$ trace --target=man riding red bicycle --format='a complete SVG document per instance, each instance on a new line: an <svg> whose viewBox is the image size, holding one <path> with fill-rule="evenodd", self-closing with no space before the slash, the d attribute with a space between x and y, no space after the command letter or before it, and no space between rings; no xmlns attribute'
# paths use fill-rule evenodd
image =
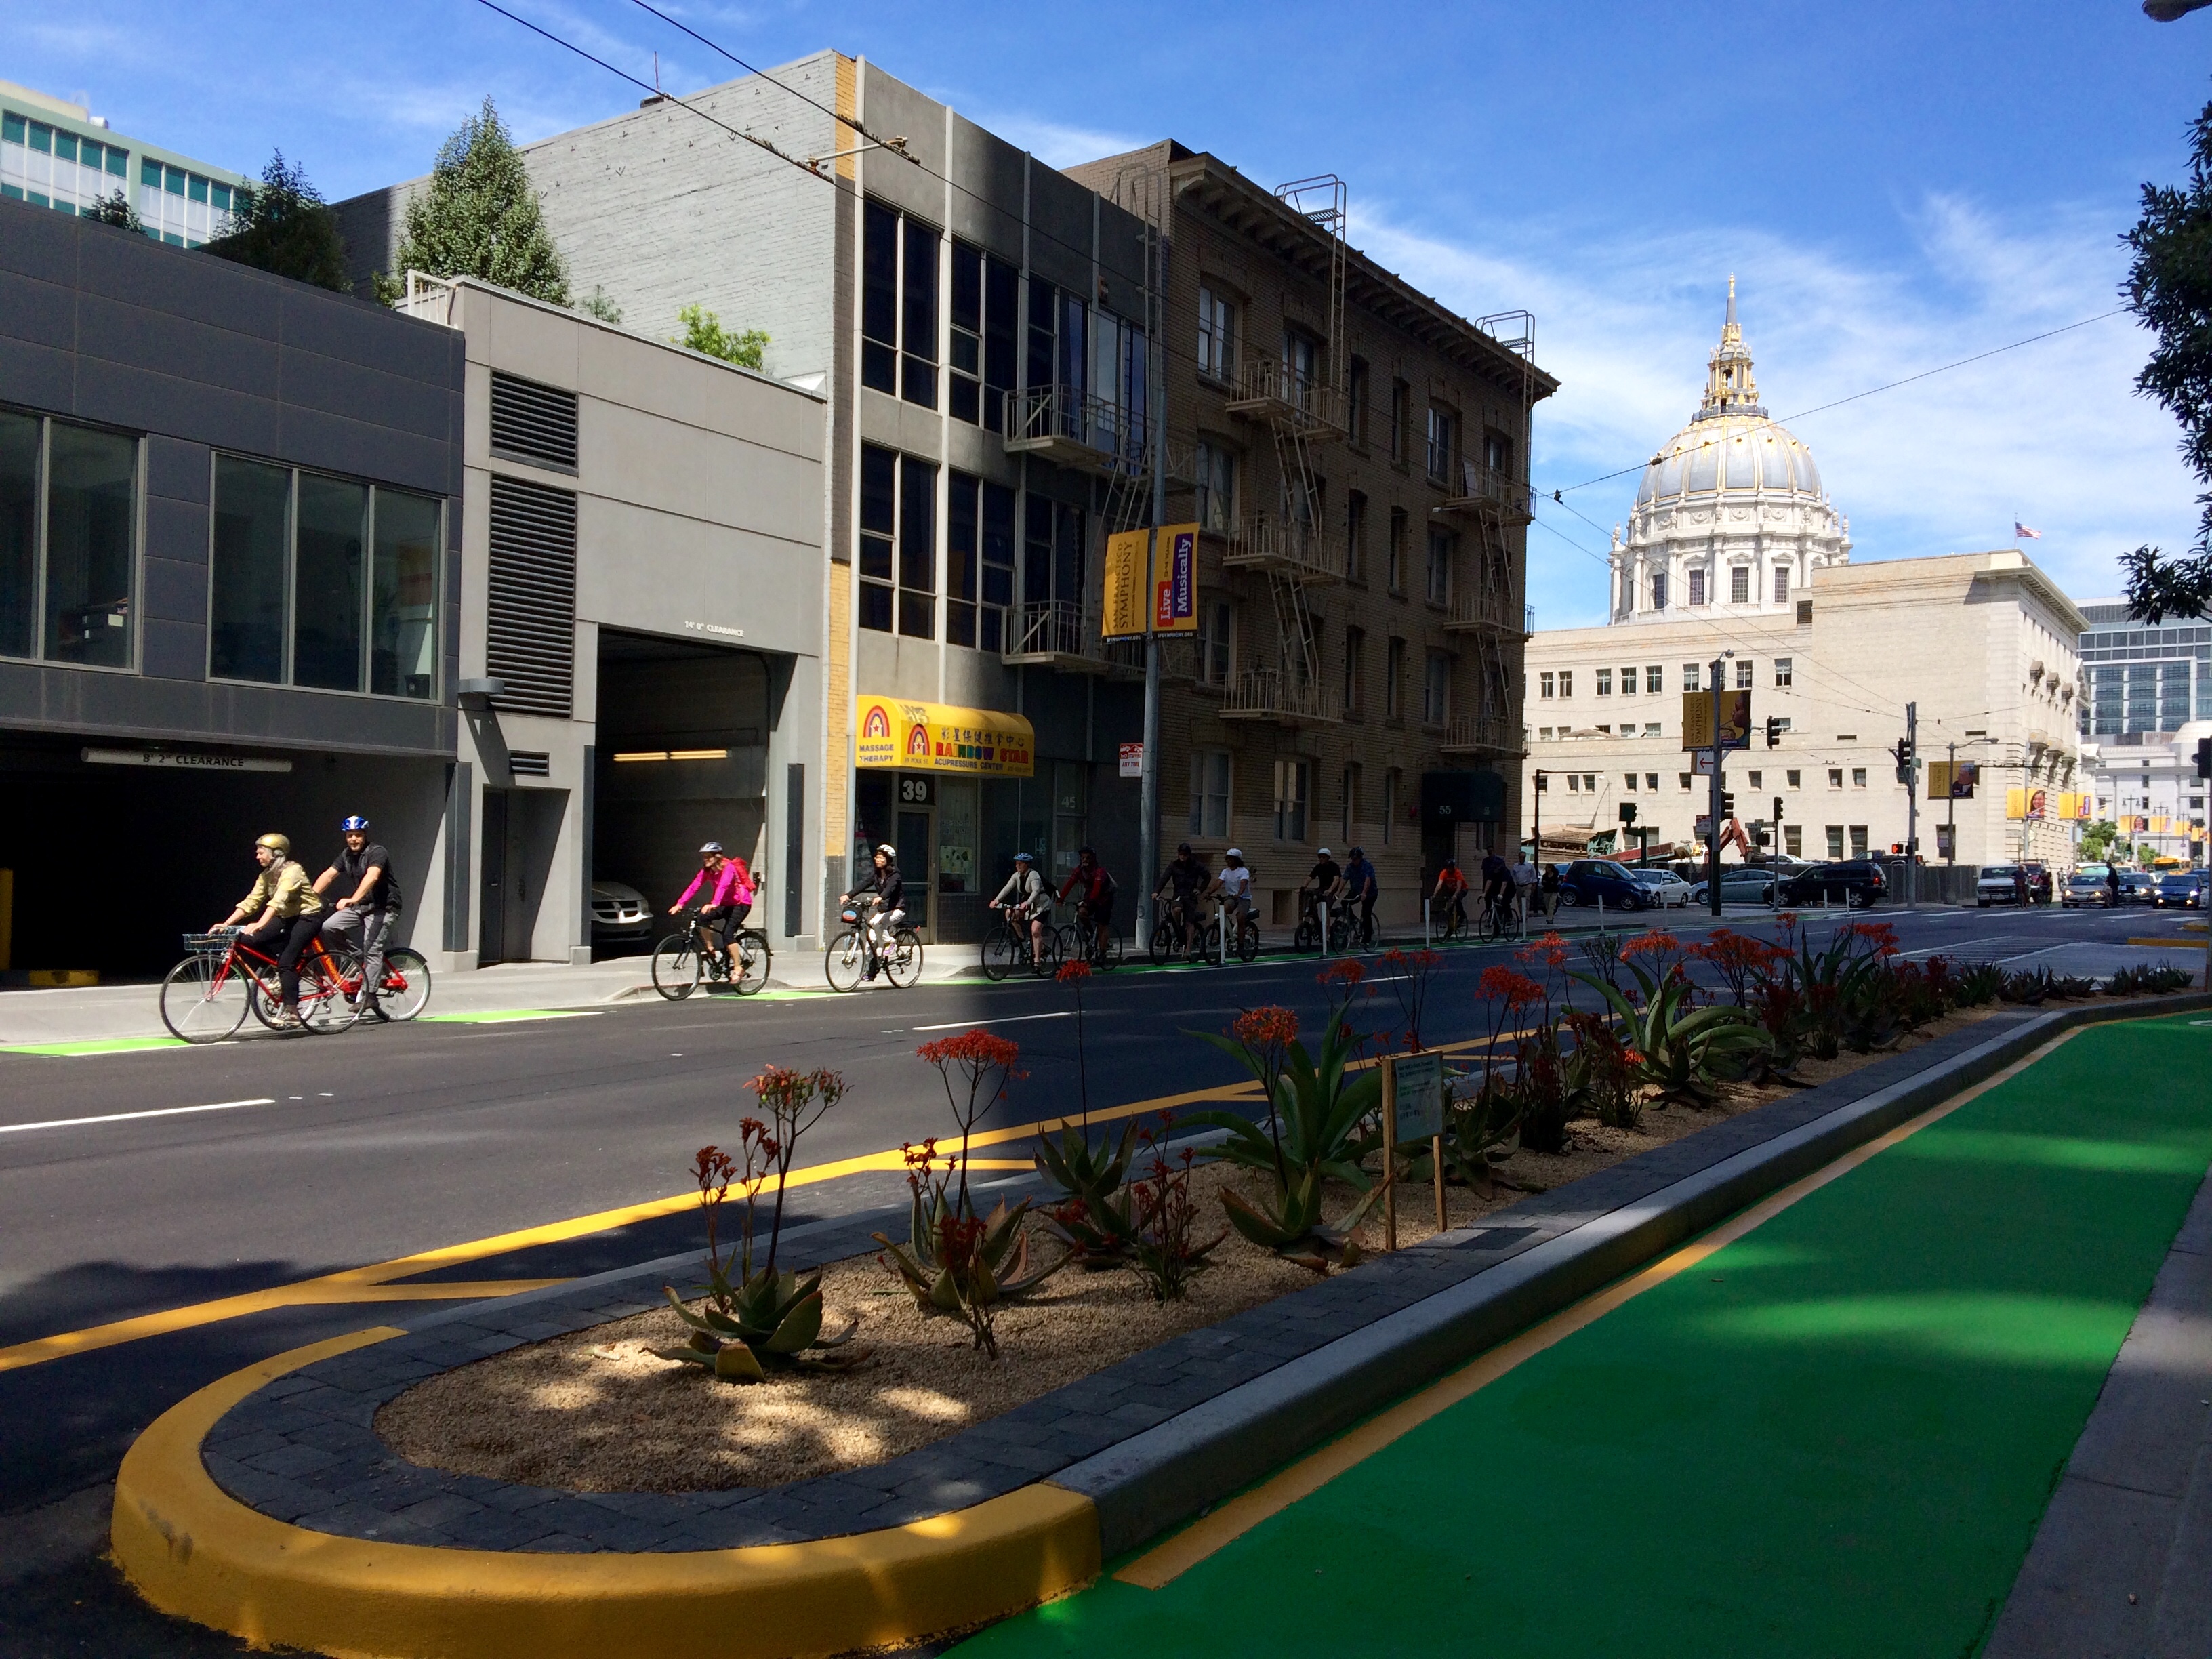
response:
<svg viewBox="0 0 2212 1659"><path fill-rule="evenodd" d="M298 1010L300 957L322 927L325 906L303 867L291 858L289 837L272 832L258 837L253 847L262 871L249 892L211 932L219 932L254 916L252 927L240 937L239 943L276 957L279 977L280 1007L271 1024L278 1030L296 1030L302 1026Z"/></svg>

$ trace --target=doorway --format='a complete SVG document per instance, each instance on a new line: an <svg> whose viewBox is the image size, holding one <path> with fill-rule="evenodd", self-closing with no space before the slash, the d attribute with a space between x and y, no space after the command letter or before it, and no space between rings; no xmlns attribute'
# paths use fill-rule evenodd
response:
<svg viewBox="0 0 2212 1659"><path fill-rule="evenodd" d="M932 811L902 806L896 813L895 843L897 848L900 868L905 880L905 904L908 925L919 930L929 926L931 901L931 868Z"/></svg>
<svg viewBox="0 0 2212 1659"><path fill-rule="evenodd" d="M532 959L540 905L551 872L568 793L566 790L488 787L483 791L477 965ZM544 954L566 960L565 946Z"/></svg>

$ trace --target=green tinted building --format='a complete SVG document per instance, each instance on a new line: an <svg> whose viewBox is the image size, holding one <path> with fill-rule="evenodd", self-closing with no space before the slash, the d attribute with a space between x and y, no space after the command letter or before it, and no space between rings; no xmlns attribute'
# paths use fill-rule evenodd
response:
<svg viewBox="0 0 2212 1659"><path fill-rule="evenodd" d="M198 246L229 228L234 191L251 179L118 134L83 106L0 80L0 195L73 215L91 210L100 200L120 192L139 213L149 237L173 246Z"/></svg>

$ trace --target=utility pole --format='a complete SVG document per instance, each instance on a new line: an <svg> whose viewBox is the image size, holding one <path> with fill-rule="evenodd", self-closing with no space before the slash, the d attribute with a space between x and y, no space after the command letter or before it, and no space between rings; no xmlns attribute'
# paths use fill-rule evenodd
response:
<svg viewBox="0 0 2212 1659"><path fill-rule="evenodd" d="M1153 890L1160 866L1158 854L1159 791L1158 768L1160 669L1157 610L1158 538L1165 511L1166 359L1164 334L1167 246L1164 224L1156 227L1152 273L1157 301L1147 350L1153 394L1148 406L1152 489L1146 587L1145 681L1140 773L1140 857L1142 878L1138 905L1139 939L1148 947L1156 921ZM1164 198L1155 206L1161 215L1167 210Z"/></svg>
<svg viewBox="0 0 2212 1659"><path fill-rule="evenodd" d="M1917 900L1917 702L1908 702L1905 712L1907 730L1905 744L1905 757L1900 770L1908 792L1908 830L1905 848L1907 864L1905 902L1908 908L1916 908Z"/></svg>
<svg viewBox="0 0 2212 1659"><path fill-rule="evenodd" d="M1724 659L1714 659L1710 665L1712 726L1711 755L1710 826L1707 863L1708 900L1711 914L1717 918L1723 912L1720 872L1721 819L1723 794L1722 769L1723 714L1722 699L1724 689Z"/></svg>
<svg viewBox="0 0 2212 1659"><path fill-rule="evenodd" d="M1948 837L1947 864L1954 866L1956 862L1955 802L1957 798L1956 781L1956 741L1953 740L1948 744L1948 765L1947 774L1947 834Z"/></svg>

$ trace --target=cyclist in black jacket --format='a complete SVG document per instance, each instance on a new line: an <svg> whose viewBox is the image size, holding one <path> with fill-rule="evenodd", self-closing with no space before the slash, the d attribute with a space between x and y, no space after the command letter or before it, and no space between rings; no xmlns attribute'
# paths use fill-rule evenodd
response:
<svg viewBox="0 0 2212 1659"><path fill-rule="evenodd" d="M886 842L873 849L871 874L850 892L840 896L840 905L866 896L871 899L871 909L861 918L869 934L870 949L864 979L872 980L880 957L905 915L903 880L897 866L896 848Z"/></svg>

